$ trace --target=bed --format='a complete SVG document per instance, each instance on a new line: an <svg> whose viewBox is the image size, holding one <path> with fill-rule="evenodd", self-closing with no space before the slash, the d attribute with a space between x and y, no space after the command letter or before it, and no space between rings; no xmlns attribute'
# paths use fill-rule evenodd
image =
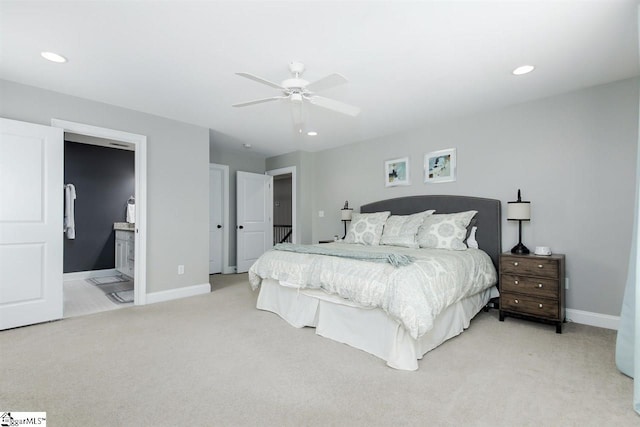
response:
<svg viewBox="0 0 640 427"><path fill-rule="evenodd" d="M365 351L382 359L391 367L402 370L416 370L424 354L468 328L472 319L496 295L498 258L501 251L501 209L499 200L461 196L426 195L405 197L379 201L361 206L360 212L366 214L382 212L403 216L434 210L437 215L477 211L468 225L469 231L475 226L475 236L479 249L456 250L412 248L380 245L369 246L341 243L317 245L318 249L311 247L310 252L334 251L358 255L366 248L366 257L395 257L402 260L410 260L406 266L396 266L381 262L274 249L263 254L249 270L249 278L252 288L259 291L257 308L275 313L294 327L314 327L317 334ZM439 278L426 284L425 274L434 268L439 268L438 272L427 274ZM459 269L457 265L466 265L467 269ZM457 282L455 286L445 280Z"/></svg>

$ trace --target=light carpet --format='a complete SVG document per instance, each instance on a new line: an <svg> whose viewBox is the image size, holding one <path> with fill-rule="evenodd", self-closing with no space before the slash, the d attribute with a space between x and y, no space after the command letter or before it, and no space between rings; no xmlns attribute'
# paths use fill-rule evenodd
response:
<svg viewBox="0 0 640 427"><path fill-rule="evenodd" d="M614 363L615 331L569 323L560 336L549 326L511 318L499 323L496 311L478 314L467 331L425 355L417 372L394 371L374 356L315 335L313 328L294 329L276 315L255 309L257 293L251 291L245 274L228 276L212 276L212 293L204 295L145 306L127 308L0 332L0 410L45 411L51 425L78 426L128 425L171 426L179 424L203 426L601 426L638 426L640 419L632 409L632 380L617 371Z"/></svg>

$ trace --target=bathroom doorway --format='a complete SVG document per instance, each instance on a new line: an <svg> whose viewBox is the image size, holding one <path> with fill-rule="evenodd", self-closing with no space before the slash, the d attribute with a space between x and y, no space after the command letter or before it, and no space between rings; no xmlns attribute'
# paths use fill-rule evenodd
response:
<svg viewBox="0 0 640 427"><path fill-rule="evenodd" d="M63 318L72 317L145 303L146 289L145 201L146 187L146 137L122 132L54 119L51 125L64 128L65 160L64 170L65 182L65 206L69 210L71 183L75 197L71 224L68 212L65 215L64 248L64 284L63 289L64 305Z"/></svg>

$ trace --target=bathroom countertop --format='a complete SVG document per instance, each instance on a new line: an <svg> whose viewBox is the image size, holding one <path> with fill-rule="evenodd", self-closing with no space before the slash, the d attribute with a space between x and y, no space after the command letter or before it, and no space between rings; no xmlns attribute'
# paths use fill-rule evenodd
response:
<svg viewBox="0 0 640 427"><path fill-rule="evenodd" d="M131 223L123 222L115 222L113 228L115 230L130 231L134 231L135 229L135 224Z"/></svg>

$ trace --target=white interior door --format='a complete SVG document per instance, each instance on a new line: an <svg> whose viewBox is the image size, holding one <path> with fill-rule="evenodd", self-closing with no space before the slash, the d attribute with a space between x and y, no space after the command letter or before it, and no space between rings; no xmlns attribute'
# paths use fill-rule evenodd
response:
<svg viewBox="0 0 640 427"><path fill-rule="evenodd" d="M0 118L0 330L62 318L63 314L63 239L63 133L62 129Z"/></svg>
<svg viewBox="0 0 640 427"><path fill-rule="evenodd" d="M272 176L238 171L237 176L237 234L237 273L246 272L260 255L273 246L273 222L272 215L273 205Z"/></svg>
<svg viewBox="0 0 640 427"><path fill-rule="evenodd" d="M214 166L210 166L210 224L209 241L210 245L209 266L209 274L222 273L223 246L223 230L226 225L223 221L224 204L223 199L223 191L224 179L223 170Z"/></svg>

